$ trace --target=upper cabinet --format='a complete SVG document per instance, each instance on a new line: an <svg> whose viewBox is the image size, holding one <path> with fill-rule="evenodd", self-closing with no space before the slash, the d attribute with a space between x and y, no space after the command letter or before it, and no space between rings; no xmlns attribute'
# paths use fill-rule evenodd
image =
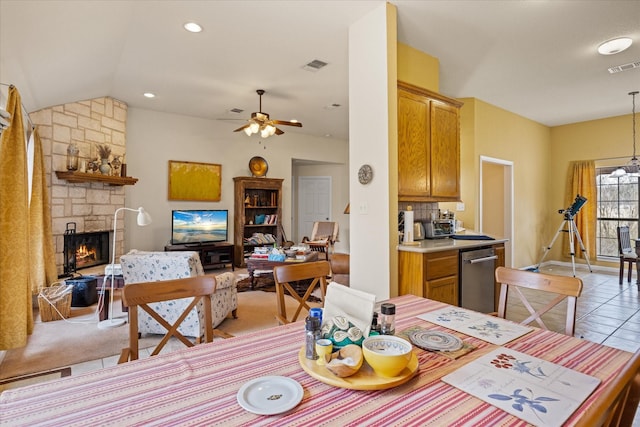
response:
<svg viewBox="0 0 640 427"><path fill-rule="evenodd" d="M464 103L403 82L398 82L398 201L434 202L439 201L459 201L460 195L460 108Z"/></svg>

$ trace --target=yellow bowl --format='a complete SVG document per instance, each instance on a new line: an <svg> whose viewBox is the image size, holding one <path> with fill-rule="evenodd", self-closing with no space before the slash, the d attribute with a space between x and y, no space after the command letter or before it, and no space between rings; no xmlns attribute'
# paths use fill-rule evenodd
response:
<svg viewBox="0 0 640 427"><path fill-rule="evenodd" d="M367 362L378 375L385 377L394 377L399 375L405 368L408 364L411 358L412 346L410 342L404 339L395 336L385 335L371 336L363 341L362 346L364 357Z"/></svg>

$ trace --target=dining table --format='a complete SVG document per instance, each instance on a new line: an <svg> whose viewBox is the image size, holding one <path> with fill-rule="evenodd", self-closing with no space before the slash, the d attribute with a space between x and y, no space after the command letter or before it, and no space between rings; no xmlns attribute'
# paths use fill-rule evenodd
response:
<svg viewBox="0 0 640 427"><path fill-rule="evenodd" d="M449 306L443 303L411 295L404 295L386 300L396 306L396 334L417 327L453 333L474 350L454 359L416 347L412 350L417 359L417 368L408 380L389 388L364 390L337 386L318 379L303 369L299 356L305 342L305 322L301 321L168 353L74 376L5 391L0 394L0 425L22 426L153 425L229 426L250 425L266 426L293 425L333 426L392 425L422 426L426 425L459 426L529 426L526 421L444 382L442 378L501 346L423 320L418 316ZM532 327L531 331L506 343L502 347L544 360L598 379L599 385L568 418L564 425L575 425L602 397L603 391L614 379L632 357L632 353L586 340ZM243 386L262 377L284 377L301 385L301 399L293 408L280 413L261 415L245 409L239 402L238 393Z"/></svg>

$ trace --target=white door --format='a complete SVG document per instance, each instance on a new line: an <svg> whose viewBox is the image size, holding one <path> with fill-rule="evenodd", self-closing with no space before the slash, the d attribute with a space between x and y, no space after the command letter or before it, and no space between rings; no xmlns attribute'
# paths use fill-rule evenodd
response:
<svg viewBox="0 0 640 427"><path fill-rule="evenodd" d="M300 176L298 179L298 237L295 241L301 241L304 236L310 237L314 222L319 221L331 221L331 177L307 176Z"/></svg>

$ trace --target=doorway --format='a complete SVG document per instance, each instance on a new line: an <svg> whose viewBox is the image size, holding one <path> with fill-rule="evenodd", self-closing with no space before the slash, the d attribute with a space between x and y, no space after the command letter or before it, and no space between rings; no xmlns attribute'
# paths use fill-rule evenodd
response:
<svg viewBox="0 0 640 427"><path fill-rule="evenodd" d="M513 265L514 244L513 235L514 213L513 198L513 162L489 157L480 156L479 218L480 232L503 237L509 240L505 244L505 266L509 267Z"/></svg>
<svg viewBox="0 0 640 427"><path fill-rule="evenodd" d="M330 221L332 209L331 190L332 182L330 176L300 176L298 179L298 233L296 241L301 241L304 236L310 237L314 222L319 221Z"/></svg>

